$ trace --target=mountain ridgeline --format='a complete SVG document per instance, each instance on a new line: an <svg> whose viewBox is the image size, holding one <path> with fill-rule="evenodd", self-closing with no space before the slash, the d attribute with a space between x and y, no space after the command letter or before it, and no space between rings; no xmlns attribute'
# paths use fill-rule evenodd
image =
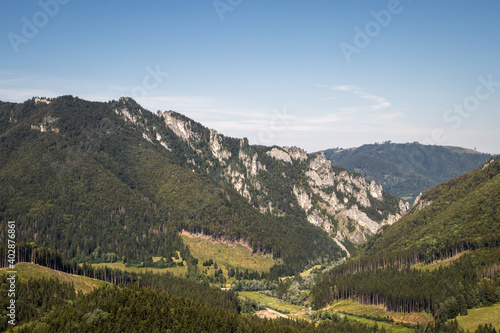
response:
<svg viewBox="0 0 500 333"><path fill-rule="evenodd" d="M414 143L399 144L386 142L381 144L369 144L350 149L331 149L325 150L325 156L334 164L360 174L368 180L374 180L390 193L408 200L412 203L417 196L432 187L459 176L479 167L493 155L480 153L474 150L456 147L429 145Z"/></svg>
<svg viewBox="0 0 500 333"><path fill-rule="evenodd" d="M151 262L151 256L163 256L168 263L176 251L181 251L183 258L190 258L189 248L185 247L177 232L182 230L210 235L216 238L245 241L253 250L272 254L280 265L279 274L294 273L313 261L337 259L345 255L340 247L361 244L383 226L394 222L408 209L402 201L384 192L380 185L332 166L323 154L309 155L297 148L253 146L246 140L225 137L175 112L152 114L127 97L106 103L85 101L71 96L49 99L34 98L23 103L0 103L0 220L15 220L18 241L31 242L60 251L68 258L74 258L81 262L103 262L121 261L138 264ZM5 236L6 228L3 223L1 233Z"/></svg>

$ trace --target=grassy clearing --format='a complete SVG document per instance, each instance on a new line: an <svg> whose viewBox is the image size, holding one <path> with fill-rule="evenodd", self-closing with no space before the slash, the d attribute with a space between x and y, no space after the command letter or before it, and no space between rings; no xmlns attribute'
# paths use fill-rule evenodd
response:
<svg viewBox="0 0 500 333"><path fill-rule="evenodd" d="M359 317L352 315L347 314L343 314L341 315L347 317L348 320L351 321L367 325L368 326L372 326L377 325L378 327L382 327L391 332L414 332L414 329L412 329L393 324L373 320Z"/></svg>
<svg viewBox="0 0 500 333"><path fill-rule="evenodd" d="M414 268L421 269L419 270L432 271L438 269L441 267L445 267L451 265L455 260L459 259L462 254L468 252L467 250L447 259L441 261L437 261L430 264L426 264L422 263L414 266Z"/></svg>
<svg viewBox="0 0 500 333"><path fill-rule="evenodd" d="M260 272L267 272L276 262L272 260L269 255L257 254L252 254L252 251L242 245L238 244L230 245L208 239L182 235L184 243L190 247L191 254L198 259L198 271L203 272L212 277L216 271L213 265L210 267L203 266L203 262L207 260L212 259L222 271L227 280L226 287L229 287L231 283L236 279L228 277L229 268L240 269L241 272L247 269ZM169 272L177 276L184 276L187 272L187 267L185 261L183 266L164 268L140 267L128 267L119 261L114 263L105 263L93 264L98 267L104 267L137 273L145 272L164 273ZM174 262L183 262L178 251L178 259L172 258ZM157 262L162 257L153 257L153 262Z"/></svg>
<svg viewBox="0 0 500 333"><path fill-rule="evenodd" d="M310 274L314 269L321 268L322 265L317 265L315 266L314 266L300 273L301 276L306 276Z"/></svg>
<svg viewBox="0 0 500 333"><path fill-rule="evenodd" d="M140 267L142 268L134 267L128 267L121 262L116 262L114 263L105 263L93 264L93 266L100 267L107 267L113 269L117 269L130 272L139 273L151 272L158 273L164 273L169 272L174 274L174 276L179 276L183 275L187 273L187 266L180 266L174 267L164 268Z"/></svg>
<svg viewBox="0 0 500 333"><path fill-rule="evenodd" d="M424 312L420 313L415 312L409 313L405 313L387 312L382 306L368 305L362 305L355 301L351 300L342 300L332 304L328 309L350 315L355 316L366 316L382 318L389 318L397 322L414 325L428 322L432 320L431 316ZM393 329L404 329L399 326L382 322L378 322L380 326L386 324L394 326ZM361 320L365 318L357 318Z"/></svg>
<svg viewBox="0 0 500 333"><path fill-rule="evenodd" d="M388 317L388 313L382 308L376 306L368 305L359 305L356 301L350 300L342 300L332 304L329 309L336 311L340 311L355 315L365 315L384 318L383 317Z"/></svg>
<svg viewBox="0 0 500 333"><path fill-rule="evenodd" d="M307 311L307 309L273 297L267 296L259 292L247 292L243 291L238 294L249 299L254 300L263 304L264 306L273 308L277 310L277 311L282 310L288 311L291 315L295 312L302 312Z"/></svg>
<svg viewBox="0 0 500 333"><path fill-rule="evenodd" d="M322 266L320 265L316 265L300 273L300 276L304 277L305 276L309 275L314 269L319 268ZM286 277L282 277L278 278L281 280L290 279L288 278L293 278L296 276L284 276Z"/></svg>
<svg viewBox="0 0 500 333"><path fill-rule="evenodd" d="M256 254L252 254L252 251L240 244L230 245L204 238L192 237L182 235L184 244L188 245L193 256L201 262L211 259L218 264L219 267L223 267L228 266L233 268L246 269L261 272L267 272L275 264L270 255Z"/></svg>
<svg viewBox="0 0 500 333"><path fill-rule="evenodd" d="M109 284L106 282L82 276L74 275L62 272L45 267L30 263L21 262L16 264L17 275L20 281L26 281L31 278L55 278L62 282L73 283L76 292L87 294L97 288L99 288Z"/></svg>
<svg viewBox="0 0 500 333"><path fill-rule="evenodd" d="M497 330L500 330L500 304L492 305L494 306L472 309L468 309L468 316L458 316L457 319L460 325L466 330L475 331L480 324L487 324L491 323Z"/></svg>

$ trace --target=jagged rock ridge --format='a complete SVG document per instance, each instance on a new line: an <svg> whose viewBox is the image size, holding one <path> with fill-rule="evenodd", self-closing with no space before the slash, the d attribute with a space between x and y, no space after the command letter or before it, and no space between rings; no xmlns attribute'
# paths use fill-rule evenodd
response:
<svg viewBox="0 0 500 333"><path fill-rule="evenodd" d="M237 139L226 137L213 129L209 129L182 115L172 111L151 113L146 112L131 99L121 98L114 106L117 113L143 133L143 137L153 144L158 143L171 152L172 144L166 141L166 132L170 131L194 153L189 156L179 156L197 172L219 178L229 184L252 204L262 213L280 216L287 214L303 215L310 223L322 228L338 241L359 244L364 243L370 235L375 234L384 225L391 224L398 220L409 208L408 203L384 193L383 188L374 181L368 182L362 177L333 166L323 153L309 155L302 149L295 147L269 147L250 145L247 139Z"/></svg>

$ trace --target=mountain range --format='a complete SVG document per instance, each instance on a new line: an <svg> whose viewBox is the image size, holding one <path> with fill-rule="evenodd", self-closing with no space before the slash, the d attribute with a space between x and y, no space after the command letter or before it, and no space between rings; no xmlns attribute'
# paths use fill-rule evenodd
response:
<svg viewBox="0 0 500 333"><path fill-rule="evenodd" d="M250 145L247 139L226 137L174 111L150 113L128 97L105 103L85 101L70 95L52 99L34 98L23 103L0 103L0 175L2 186L0 192L0 219L17 220L20 241L32 242L62 251L68 257L83 261L125 261L132 263L150 262L153 256L171 257L172 253L184 248L178 233L182 231L211 235L215 238L244 242L255 252L268 253L297 270L314 260L325 260L343 256L356 244L361 244L385 225L394 223L409 208L403 201L387 193L375 182L333 166L322 153L310 155L297 147L270 147Z"/></svg>
<svg viewBox="0 0 500 333"><path fill-rule="evenodd" d="M459 148L388 143L309 154L297 147L251 145L246 138L230 138L174 111L150 113L128 97L108 102L92 102L68 95L51 99L35 97L22 103L0 102L0 221L15 221L17 260L33 262L20 267L22 275L18 298L27 310L20 310L21 332L75 330L83 331L168 329L209 330L223 326L229 331L290 331L305 332L342 331L371 332L380 329L347 321L328 311L331 303L348 301L383 312L383 316L366 315L377 323L391 322L393 314L432 314L435 326L416 328L420 331L461 332L457 322L449 321L473 308L500 302L500 159ZM207 277L212 261L200 265L181 235L203 236L215 243L243 245L254 254L265 254L275 263L269 272L234 272L234 267L223 267L229 273L233 268L234 290L245 287L320 311L308 318L328 318L318 325L297 321L266 321L238 314L257 309L259 305L234 293L208 287ZM186 278L175 278L170 275L128 272L90 264L118 263L136 267L173 267L187 265ZM69 274L61 281L61 271L130 286L101 286L86 296L77 295ZM388 192L384 185L411 191L413 205ZM353 163L353 172L331 164L331 155ZM363 165L354 161L366 163L383 181L363 178ZM34 263L52 268L58 280L49 280L33 274L49 274ZM472 170L432 187L431 182L450 177L464 168ZM7 266L7 244L2 244L2 267ZM415 174L428 167L429 180ZM2 223L0 233L7 236L7 223ZM3 278L0 289L7 290L9 284ZM214 318L204 321L208 313L217 313ZM2 309L1 318L6 319L7 312ZM258 279L243 283L241 279ZM314 269L298 273L314 265Z"/></svg>

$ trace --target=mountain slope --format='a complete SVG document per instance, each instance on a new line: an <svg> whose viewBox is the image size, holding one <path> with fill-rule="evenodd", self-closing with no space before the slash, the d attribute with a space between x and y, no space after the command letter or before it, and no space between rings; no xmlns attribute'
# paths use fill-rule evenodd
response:
<svg viewBox="0 0 500 333"><path fill-rule="evenodd" d="M40 245L60 250L68 257L84 261L126 261L133 264L152 264L151 256L165 257L169 266L175 251L182 251L182 258L190 258L189 253L178 234L182 230L230 240L241 240L255 251L270 253L277 259L283 259L290 274L312 261L331 260L343 255L339 247L353 249L353 244L362 244L384 225L393 224L409 208L403 201L384 192L382 186L339 168L333 167L323 154L308 155L300 148L253 146L247 140L226 137L174 111L151 113L129 98L103 103L85 101L71 96L64 96L51 100L34 98L21 104L0 103L0 181L0 219L18 221L19 241L33 241Z"/></svg>
<svg viewBox="0 0 500 333"><path fill-rule="evenodd" d="M387 142L382 144L368 144L357 148L341 150L337 149L330 149L325 151L325 156L334 164L359 173L369 180L374 180L383 186L385 190L397 196L406 198L412 202L419 194L434 186L470 171L480 166L492 156L488 154L484 154L468 149L456 147L434 146L416 143L396 144Z"/></svg>
<svg viewBox="0 0 500 333"><path fill-rule="evenodd" d="M91 292L96 289L109 285L109 283L104 281L91 278L84 276L76 275L63 272L35 264L26 262L18 262L15 267L17 274L18 281L25 283L31 279L39 279L56 280L61 283L66 283L72 285L76 293L86 294ZM6 278L4 268L0 272L0 273L5 279Z"/></svg>
<svg viewBox="0 0 500 333"><path fill-rule="evenodd" d="M390 311L406 313L424 311L432 313L438 320L437 331L445 331L442 325L448 319L467 314L468 309L500 302L500 218L500 156L487 162L480 168L432 188L417 199L413 208L395 224L383 228L381 232L367 242L357 256L325 273L311 291L312 303L318 308L340 299L356 299L362 304L382 305ZM446 264L434 269L422 269L422 263L430 263L447 260Z"/></svg>
<svg viewBox="0 0 500 333"><path fill-rule="evenodd" d="M358 323L353 323L346 321L324 321L318 325L302 320L295 320L283 318L272 320L263 319L253 315L241 315L235 312L205 304L160 291L134 286L120 287L114 286L100 289L90 294L80 298L70 304L56 308L44 317L26 324L18 328L18 332L122 332L126 333L141 332L251 332L259 333L274 332L318 333L337 332L373 332L374 328Z"/></svg>
<svg viewBox="0 0 500 333"><path fill-rule="evenodd" d="M395 197L384 192L382 187L374 182L370 183L360 176L332 166L322 153L309 155L299 148L293 147L270 147L250 145L246 139L237 139L223 136L215 131L172 111L159 112L155 115L143 111L133 100L122 98L115 106L115 111L142 133L143 137L155 145L162 145L166 150L183 151L181 155L177 154L179 161L201 175L207 175L220 184L228 184L263 214L282 217L292 216L304 219L328 232L337 242L361 244L369 237L377 232L381 226L394 223L408 208L407 204ZM175 133L177 141L170 141L161 134L168 131Z"/></svg>
<svg viewBox="0 0 500 333"><path fill-rule="evenodd" d="M500 245L500 156L486 163L480 168L432 188L421 196L415 203L414 207L396 224L386 228L381 234L371 239L364 249L363 253L368 256L382 256L392 254L412 256L416 255L426 261L432 261L459 251L484 247L495 247Z"/></svg>
<svg viewBox="0 0 500 333"><path fill-rule="evenodd" d="M309 261L323 255L334 258L341 255L338 247L323 231L304 220L293 216L281 217L261 214L230 187L187 169L183 158L196 155L167 127L160 133L172 148L167 149L161 144L151 144L133 124L114 112L119 102L99 103L86 101L68 96L50 100L33 99L21 104L0 103L0 220L16 220L17 241L33 241L40 245L60 250L69 258L75 257L81 261L109 261L122 260L138 264L151 261L151 256L162 256L170 262L176 251L182 251L182 258L190 258L177 233L183 229L247 242L254 251L264 251L284 260L285 264L301 267ZM153 116L150 112L138 109L140 113ZM2 224L2 232L6 232L6 224Z"/></svg>

